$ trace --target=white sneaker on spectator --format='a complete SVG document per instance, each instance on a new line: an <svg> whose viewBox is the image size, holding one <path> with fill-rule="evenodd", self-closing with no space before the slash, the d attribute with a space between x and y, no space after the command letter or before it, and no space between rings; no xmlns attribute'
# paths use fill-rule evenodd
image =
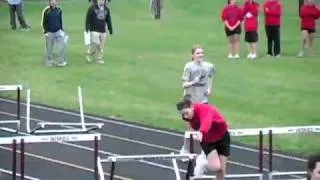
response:
<svg viewBox="0 0 320 180"><path fill-rule="evenodd" d="M229 55L227 56L229 59L233 59L235 57L231 54L227 54Z"/></svg>
<svg viewBox="0 0 320 180"><path fill-rule="evenodd" d="M60 62L56 65L60 67L65 67L68 63L65 61L61 62Z"/></svg>
<svg viewBox="0 0 320 180"><path fill-rule="evenodd" d="M257 57L257 55L256 54L252 54L251 57L251 59L256 59Z"/></svg>
<svg viewBox="0 0 320 180"><path fill-rule="evenodd" d="M207 160L206 156L202 150L202 153L198 156L196 160L196 164L194 170L194 175L195 177L199 177L203 175L207 170L208 161Z"/></svg>
<svg viewBox="0 0 320 180"><path fill-rule="evenodd" d="M240 58L239 54L237 54L233 57L236 59L239 59Z"/></svg>
<svg viewBox="0 0 320 180"><path fill-rule="evenodd" d="M302 51L300 51L298 55L298 57L303 57L304 56L304 52Z"/></svg>
<svg viewBox="0 0 320 180"><path fill-rule="evenodd" d="M249 53L247 56L248 59L251 59L253 55L252 53Z"/></svg>

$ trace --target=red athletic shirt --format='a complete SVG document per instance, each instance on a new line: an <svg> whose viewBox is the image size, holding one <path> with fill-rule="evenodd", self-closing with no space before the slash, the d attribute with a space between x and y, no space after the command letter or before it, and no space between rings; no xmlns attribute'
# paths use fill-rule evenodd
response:
<svg viewBox="0 0 320 180"><path fill-rule="evenodd" d="M195 130L199 130L202 134L202 142L204 143L208 143L215 142L221 139L225 134L227 132L228 126L226 121L222 114L218 111L218 109L211 105L205 104L193 104L194 112L193 118L191 119L190 123L191 127Z"/></svg>
<svg viewBox="0 0 320 180"><path fill-rule="evenodd" d="M263 7L265 16L265 25L280 25L281 21L282 9L282 4L278 1L280 0L269 1L269 0L265 2Z"/></svg>
<svg viewBox="0 0 320 180"><path fill-rule="evenodd" d="M320 10L315 6L317 5L306 4L308 5L303 5L300 10L301 28L304 29L316 29L316 20L320 18Z"/></svg>
<svg viewBox="0 0 320 180"><path fill-rule="evenodd" d="M259 4L255 2L246 2L243 6L243 11L244 24L244 28L246 32L253 31L257 31L258 27L258 12ZM251 17L246 17L246 14L249 13L253 16Z"/></svg>
<svg viewBox="0 0 320 180"><path fill-rule="evenodd" d="M236 5L228 5L223 8L225 9L223 9L221 14L221 18L223 22L226 21L228 22L230 26L234 26L237 22L238 21L242 21L243 17L242 19L242 12L241 8Z"/></svg>

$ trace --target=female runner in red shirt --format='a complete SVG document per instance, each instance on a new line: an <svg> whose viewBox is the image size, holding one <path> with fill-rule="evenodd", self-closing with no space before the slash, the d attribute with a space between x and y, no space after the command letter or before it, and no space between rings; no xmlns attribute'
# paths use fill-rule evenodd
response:
<svg viewBox="0 0 320 180"><path fill-rule="evenodd" d="M191 103L190 99L186 98L177 103L177 110L181 113L182 119L190 123L191 127L195 130L199 131L202 135L201 146L206 156L207 162L207 166L209 170L216 171L216 180L224 180L226 172L226 168L227 160L230 155L230 136L228 130L228 126L226 121L222 114L219 112L217 108L211 105L207 104L203 104Z"/></svg>
<svg viewBox="0 0 320 180"><path fill-rule="evenodd" d="M237 5L236 0L230 0L228 4L229 5L226 5L222 11L221 16L222 21L224 22L225 28L225 32L229 42L229 53L228 58L231 59L236 59L240 58L239 53L240 39L241 29L242 13L241 8Z"/></svg>
<svg viewBox="0 0 320 180"><path fill-rule="evenodd" d="M298 56L302 57L304 54L307 45L307 43L309 47L308 48L311 54L313 54L313 46L315 38L316 26L316 20L320 18L320 11L315 4L314 0L305 0L304 3L301 8L299 13L301 21L301 26L302 44L302 48Z"/></svg>
<svg viewBox="0 0 320 180"><path fill-rule="evenodd" d="M244 24L245 34L245 40L248 44L249 48L249 52L247 58L249 59L253 59L257 58L257 50L258 34L257 29L258 31L258 21L259 7L259 3L254 0L244 0L243 11Z"/></svg>

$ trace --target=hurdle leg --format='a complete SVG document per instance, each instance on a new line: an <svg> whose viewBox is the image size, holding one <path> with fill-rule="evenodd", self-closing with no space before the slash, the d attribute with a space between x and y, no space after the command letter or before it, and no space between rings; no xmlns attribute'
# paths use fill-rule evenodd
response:
<svg viewBox="0 0 320 180"><path fill-rule="evenodd" d="M20 148L20 170L21 180L22 180L26 179L24 178L25 170L25 146L24 139L21 139Z"/></svg>
<svg viewBox="0 0 320 180"><path fill-rule="evenodd" d="M259 173L262 173L263 171L263 132L261 131L259 131Z"/></svg>
<svg viewBox="0 0 320 180"><path fill-rule="evenodd" d="M112 162L111 165L110 178L110 180L113 180L114 178L115 164L115 162Z"/></svg>
<svg viewBox="0 0 320 180"><path fill-rule="evenodd" d="M17 120L20 120L20 87L18 87L17 90Z"/></svg>
<svg viewBox="0 0 320 180"><path fill-rule="evenodd" d="M15 138L12 143L12 180L16 180L16 143L17 145Z"/></svg>
<svg viewBox="0 0 320 180"><path fill-rule="evenodd" d="M172 160L173 165L176 178L176 180L181 180L180 174L176 159L174 157ZM171 154L172 155L174 155L173 151Z"/></svg>
<svg viewBox="0 0 320 180"><path fill-rule="evenodd" d="M188 165L187 167L186 180L190 180L190 177L194 176L194 159L189 159ZM189 149L191 154L195 153L194 152L194 145L193 136L194 135L190 134L190 145Z"/></svg>
<svg viewBox="0 0 320 180"><path fill-rule="evenodd" d="M95 179L98 180L98 160L97 162L98 156L98 138L99 137L95 136L94 141L94 171Z"/></svg>
<svg viewBox="0 0 320 180"><path fill-rule="evenodd" d="M272 130L269 130L269 180L272 180L273 178L272 174L273 170L273 139Z"/></svg>
<svg viewBox="0 0 320 180"><path fill-rule="evenodd" d="M17 120L20 120L20 95L21 91L19 86L17 89ZM16 133L18 134L18 133L21 128L21 123L19 123L17 129Z"/></svg>

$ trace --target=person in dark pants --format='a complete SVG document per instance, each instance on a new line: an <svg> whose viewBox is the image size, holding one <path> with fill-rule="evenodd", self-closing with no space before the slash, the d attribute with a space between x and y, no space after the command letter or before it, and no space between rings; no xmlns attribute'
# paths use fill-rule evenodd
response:
<svg viewBox="0 0 320 180"><path fill-rule="evenodd" d="M16 20L16 15L17 15L21 28L25 30L29 30L30 28L30 27L26 22L25 18L24 17L22 6L22 0L8 0L9 7L10 19L10 23L12 30L16 30L17 29Z"/></svg>
<svg viewBox="0 0 320 180"><path fill-rule="evenodd" d="M280 30L282 11L282 5L279 0L266 0L263 7L265 18L265 26L267 38L268 46L267 56L273 56L280 57L281 50L280 43Z"/></svg>

